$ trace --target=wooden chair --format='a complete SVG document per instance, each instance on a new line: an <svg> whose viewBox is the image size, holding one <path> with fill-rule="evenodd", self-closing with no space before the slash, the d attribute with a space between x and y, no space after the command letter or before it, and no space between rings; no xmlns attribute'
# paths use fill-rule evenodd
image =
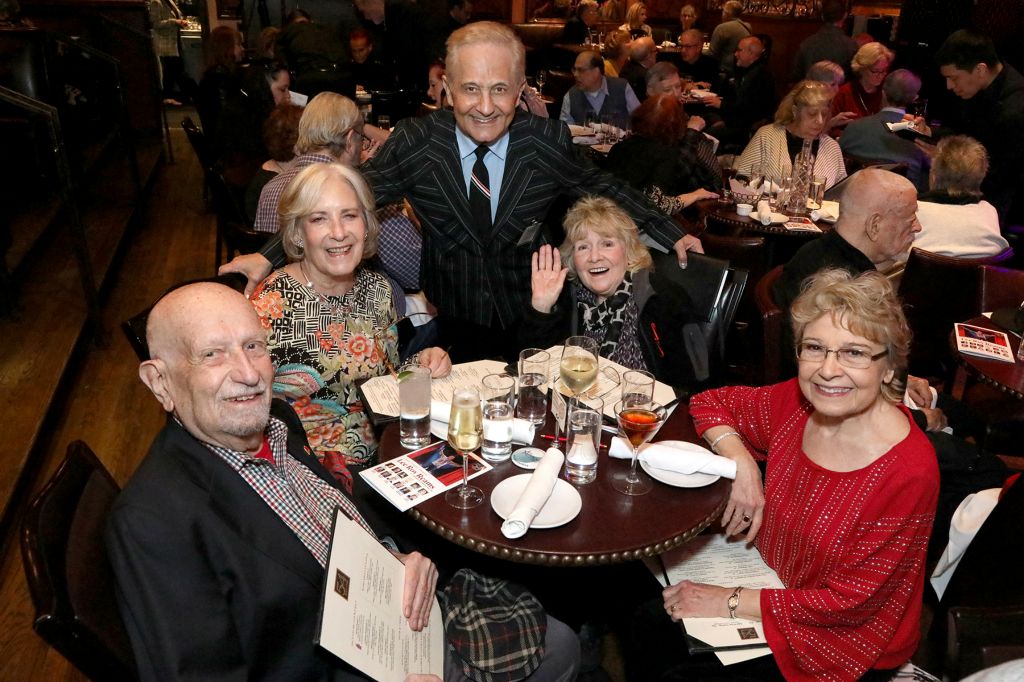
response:
<svg viewBox="0 0 1024 682"><path fill-rule="evenodd" d="M976 316L982 312L978 305L980 285L980 266L1001 262L1013 255L1010 249L991 257L975 259L959 258L939 255L913 248L911 252L898 289L914 337L909 360L909 370L914 375L945 382L951 381L955 360L949 347L948 337L954 323Z"/></svg>
<svg viewBox="0 0 1024 682"><path fill-rule="evenodd" d="M150 356L146 339L146 326L152 306L150 306L122 323L121 328L140 361L149 360ZM188 284L200 282L212 282L222 284L243 293L247 283L246 277L239 273L231 273L224 275L219 275L214 277L191 280L174 285L165 291L157 300L174 290Z"/></svg>
<svg viewBox="0 0 1024 682"><path fill-rule="evenodd" d="M746 286L738 306L729 335L729 342L726 352L726 361L731 371L735 370L738 379L752 382L751 369L760 366L760 344L751 337L760 327L760 318L754 298L753 286ZM710 233L704 233L701 238L705 254L710 256L728 261L731 268L747 271L747 284L759 282L766 270L766 254L764 237L745 234L733 237Z"/></svg>
<svg viewBox="0 0 1024 682"><path fill-rule="evenodd" d="M217 243L215 251L215 269L223 262L229 261L238 253L252 253L258 251L272 235L267 232L253 230L237 195L222 173L215 171L211 177L211 187L214 207L217 219ZM224 254L222 261L222 250Z"/></svg>
<svg viewBox="0 0 1024 682"><path fill-rule="evenodd" d="M64 462L30 505L21 527L21 549L27 581L36 613L33 629L48 643L84 674L95 680L136 680L135 664L130 642L114 597L115 580L105 552L103 533L108 513L119 490L118 485L83 441L69 444Z"/></svg>
<svg viewBox="0 0 1024 682"><path fill-rule="evenodd" d="M789 324L785 313L774 300L774 286L782 274L783 266L776 266L765 274L755 285L755 301L760 312L763 337L763 351L762 382L766 384L777 383L783 379L784 370L782 345L785 337L784 325Z"/></svg>

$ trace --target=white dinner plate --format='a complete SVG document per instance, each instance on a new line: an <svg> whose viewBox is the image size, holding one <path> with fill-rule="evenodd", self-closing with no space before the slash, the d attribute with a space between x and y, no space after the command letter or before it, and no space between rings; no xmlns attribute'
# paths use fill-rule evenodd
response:
<svg viewBox="0 0 1024 682"><path fill-rule="evenodd" d="M557 479L551 495L531 524L530 529L554 528L566 524L578 515L582 507L582 500L580 494L573 486L563 479ZM503 480L492 490L490 499L492 508L502 519L506 519L512 512L516 503L529 481L532 474L521 474Z"/></svg>
<svg viewBox="0 0 1024 682"><path fill-rule="evenodd" d="M774 211L771 215L771 224L782 224L786 222L789 218L785 215ZM760 222L760 218L758 212L754 210L749 217L756 221Z"/></svg>
<svg viewBox="0 0 1024 682"><path fill-rule="evenodd" d="M686 488L694 488L707 486L717 481L721 476L711 474L701 473L685 474L648 466L644 460L640 458L639 463L643 470L654 479L671 486ZM668 446L682 450L705 449L692 443L684 441L669 441L658 441L658 445Z"/></svg>

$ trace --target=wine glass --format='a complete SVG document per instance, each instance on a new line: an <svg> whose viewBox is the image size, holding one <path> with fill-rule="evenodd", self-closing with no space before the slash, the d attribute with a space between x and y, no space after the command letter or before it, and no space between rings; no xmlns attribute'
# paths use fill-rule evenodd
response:
<svg viewBox="0 0 1024 682"><path fill-rule="evenodd" d="M579 400L579 395L590 389L594 384L597 378L598 368L598 349L596 340L585 336L572 336L567 338L564 344L559 368L562 381L572 394L573 400ZM566 425L568 424L569 406L567 401L566 410Z"/></svg>
<svg viewBox="0 0 1024 682"><path fill-rule="evenodd" d="M471 387L456 390L453 397L448 429L448 442L461 456L463 464L462 485L446 493L446 501L455 508L466 509L474 507L482 503L484 496L482 490L468 484L470 451L477 449L481 445L482 427L482 413L479 392Z"/></svg>
<svg viewBox="0 0 1024 682"><path fill-rule="evenodd" d="M538 94L539 96L543 94L543 88L546 81L546 77L547 73L545 69L541 69L537 71L535 78L536 81Z"/></svg>
<svg viewBox="0 0 1024 682"><path fill-rule="evenodd" d="M612 484L614 489L626 495L635 496L646 494L653 488L649 479L641 476L637 470L637 462L639 447L652 438L665 419L665 409L655 402L644 406L635 406L620 401L615 408L618 425L632 447L632 457L629 472L624 477L620 474L613 477Z"/></svg>

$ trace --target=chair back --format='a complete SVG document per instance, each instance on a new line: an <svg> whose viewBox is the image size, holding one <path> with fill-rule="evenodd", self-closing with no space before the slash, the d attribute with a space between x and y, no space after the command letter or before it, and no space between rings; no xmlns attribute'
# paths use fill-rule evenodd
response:
<svg viewBox="0 0 1024 682"><path fill-rule="evenodd" d="M973 259L944 256L913 248L907 261L898 290L913 336L909 365L910 372L921 377L948 379L956 363L949 346L948 338L954 323L963 321L980 314L979 299L981 276L980 267L1007 257L1004 252L992 257Z"/></svg>
<svg viewBox="0 0 1024 682"><path fill-rule="evenodd" d="M688 254L688 266L684 269L679 267L675 253L652 253L655 269L685 291L693 303L695 315L700 318L699 327L709 354L709 371L712 378L724 368L726 341L747 281L747 271L731 268L729 262L694 253Z"/></svg>
<svg viewBox="0 0 1024 682"><path fill-rule="evenodd" d="M185 132L191 146L205 173L211 173L215 163L213 151L204 133L196 124L190 116L185 116L181 123L181 127Z"/></svg>
<svg viewBox="0 0 1024 682"><path fill-rule="evenodd" d="M95 680L136 680L135 666L130 642L115 599L115 579L106 555L103 537L105 523L119 487L84 441L75 441L69 445L64 462L29 506L21 527L21 549L27 581L36 614L33 627L40 636L84 674Z"/></svg>
<svg viewBox="0 0 1024 682"><path fill-rule="evenodd" d="M986 265L981 267L981 279L978 308L983 311L993 311L1001 308L1018 307L1024 299L1024 271L991 265Z"/></svg>
<svg viewBox="0 0 1024 682"><path fill-rule="evenodd" d="M764 384L777 383L783 379L783 371L782 347L785 335L784 325L788 323L785 313L774 300L774 287L782 273L784 267L780 265L768 271L755 285L754 296L761 318L763 337L763 355L762 378Z"/></svg>
<svg viewBox="0 0 1024 682"><path fill-rule="evenodd" d="M230 261L236 253L253 253L259 251L272 235L268 232L260 232L253 229L236 192L220 172L213 172L210 176L210 188L217 219L218 241L215 257L217 268L221 263L221 243L225 251L224 261Z"/></svg>

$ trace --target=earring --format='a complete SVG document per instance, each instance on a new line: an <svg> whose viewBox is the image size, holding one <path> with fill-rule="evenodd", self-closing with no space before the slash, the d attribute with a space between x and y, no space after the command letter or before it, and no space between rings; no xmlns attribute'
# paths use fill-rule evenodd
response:
<svg viewBox="0 0 1024 682"><path fill-rule="evenodd" d="M300 238L296 237L293 241L294 241L295 246L299 248L303 248L304 244L303 240Z"/></svg>

